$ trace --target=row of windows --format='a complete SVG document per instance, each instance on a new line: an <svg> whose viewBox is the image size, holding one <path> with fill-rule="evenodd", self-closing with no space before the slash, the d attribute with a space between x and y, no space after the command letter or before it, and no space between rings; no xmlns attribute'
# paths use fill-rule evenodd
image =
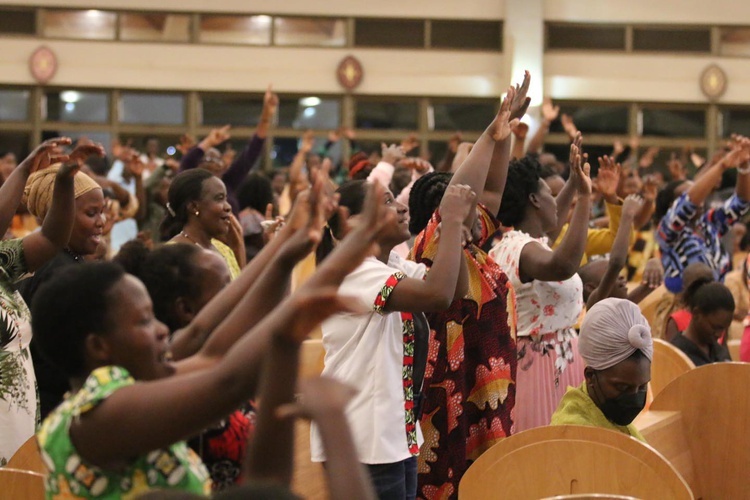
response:
<svg viewBox="0 0 750 500"><path fill-rule="evenodd" d="M176 14L164 13L120 12L101 10L18 10L3 8L0 12L0 33L20 35L34 35L52 38L183 43L269 45L285 46L430 48L499 51L502 47L502 24L496 21L482 21L364 18L334 18L275 16L263 14L253 15Z"/></svg>
<svg viewBox="0 0 750 500"><path fill-rule="evenodd" d="M685 26L677 25L659 26L558 23L547 23L546 28L546 50L580 50L603 51L714 53L723 56L750 56L750 27L735 27ZM712 36L714 30L718 31L718 36Z"/></svg>
<svg viewBox="0 0 750 500"><path fill-rule="evenodd" d="M87 123L109 123L113 95L109 91L61 89L44 91L40 108L42 120L50 122ZM187 96L183 93L150 93L121 91L117 104L117 121L124 124L165 125L180 125L186 123ZM277 127L296 129L335 129L341 125L342 104L339 96L287 96L281 95ZM355 103L355 127L359 129L391 129L414 130L419 128L420 102L415 98L382 98L356 98ZM432 99L427 103L427 130L482 130L495 116L497 101L493 99L458 101ZM199 94L197 123L204 126L229 125L255 127L262 108L262 95L234 95L206 93ZM23 89L0 89L0 121L24 121L29 120L31 91Z"/></svg>

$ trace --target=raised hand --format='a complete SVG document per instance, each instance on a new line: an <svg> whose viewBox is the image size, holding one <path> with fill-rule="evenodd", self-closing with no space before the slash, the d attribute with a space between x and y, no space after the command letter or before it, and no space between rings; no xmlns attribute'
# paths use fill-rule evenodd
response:
<svg viewBox="0 0 750 500"><path fill-rule="evenodd" d="M622 217L627 219L632 220L640 210L644 204L644 200L639 196L634 194L626 197L623 203Z"/></svg>
<svg viewBox="0 0 750 500"><path fill-rule="evenodd" d="M571 145L570 156L572 160L570 166L570 180L580 195L591 195L592 182L590 176L590 166L587 162L582 165L582 156L579 148L575 143Z"/></svg>
<svg viewBox="0 0 750 500"><path fill-rule="evenodd" d="M522 122L520 122L512 131L517 140L525 140L529 129L528 125Z"/></svg>
<svg viewBox="0 0 750 500"><path fill-rule="evenodd" d="M685 167L681 161L677 157L676 153L673 152L667 165L671 176L673 180L685 180L687 177L687 172Z"/></svg>
<svg viewBox="0 0 750 500"><path fill-rule="evenodd" d="M446 190L441 201L440 208L440 214L442 221L446 222L451 221L461 223L466 220L471 212L476 209L476 194L468 185L456 184L450 184Z"/></svg>
<svg viewBox="0 0 750 500"><path fill-rule="evenodd" d="M91 156L105 157L105 150L101 144L79 144L72 152L61 159L63 163L58 173L60 175L67 175L72 176L76 174L84 164L86 159Z"/></svg>
<svg viewBox="0 0 750 500"><path fill-rule="evenodd" d="M418 147L420 143L415 134L411 134L404 139L403 139L400 145L402 150L403 150L404 154L407 154L414 149Z"/></svg>
<svg viewBox="0 0 750 500"><path fill-rule="evenodd" d="M237 151L232 147L230 143L227 143L222 154L222 163L225 165L232 165L237 153Z"/></svg>
<svg viewBox="0 0 750 500"><path fill-rule="evenodd" d="M514 87L509 87L506 97L503 101L497 115L489 127L488 130L493 140L497 142L504 140L510 135L512 129L516 128L520 122L519 118L511 118L511 111L512 103L516 98L516 91Z"/></svg>
<svg viewBox="0 0 750 500"><path fill-rule="evenodd" d="M127 170L136 178L141 178L146 165L142 161L140 155L134 151L132 155L124 165Z"/></svg>
<svg viewBox="0 0 750 500"><path fill-rule="evenodd" d="M645 200L650 202L654 202L658 193L658 189L659 187L657 179L654 175L648 175L643 178L642 195Z"/></svg>
<svg viewBox="0 0 750 500"><path fill-rule="evenodd" d="M457 132L449 139L448 143L448 147L451 152L455 154L457 152L459 144L461 144L462 140L462 136L461 132Z"/></svg>
<svg viewBox="0 0 750 500"><path fill-rule="evenodd" d="M332 143L337 143L340 139L340 135L338 130L332 130L328 132L327 140Z"/></svg>
<svg viewBox="0 0 750 500"><path fill-rule="evenodd" d="M543 101L541 109L543 119L548 125L554 121L558 118L560 110L560 106L553 106L551 98L545 97Z"/></svg>
<svg viewBox="0 0 750 500"><path fill-rule="evenodd" d="M38 145L16 168L27 170L29 174L45 168L59 160L61 155L57 153L62 147L71 144L71 139L67 137L60 137L47 140Z"/></svg>
<svg viewBox="0 0 750 500"><path fill-rule="evenodd" d="M407 168L412 169L421 174L428 172L432 166L429 161L421 158L410 157L406 157L399 162L399 166L402 166Z"/></svg>
<svg viewBox="0 0 750 500"><path fill-rule="evenodd" d="M598 157L599 169L596 179L596 186L598 191L607 199L616 198L617 189L621 179L621 165L615 162L613 158L605 155L604 157Z"/></svg>
<svg viewBox="0 0 750 500"><path fill-rule="evenodd" d="M397 162L405 157L406 152L401 145L392 144L388 145L385 143L381 143L381 156L383 161L392 165L395 165Z"/></svg>
<svg viewBox="0 0 750 500"><path fill-rule="evenodd" d="M510 119L521 119L525 114L530 104L531 98L527 96L530 84L530 75L529 71L525 71L523 80L521 84L516 84L514 91L514 95L510 107Z"/></svg>
<svg viewBox="0 0 750 500"><path fill-rule="evenodd" d="M652 258L647 261L644 270L641 283L650 287L648 288L654 289L660 286L663 280L664 272L663 267L659 258Z"/></svg>
<svg viewBox="0 0 750 500"><path fill-rule="evenodd" d="M264 95L263 104L263 116L269 117L273 115L278 107L279 103L279 99L277 95L273 92L271 83L269 84L266 91Z"/></svg>
<svg viewBox="0 0 750 500"><path fill-rule="evenodd" d="M230 130L232 125L226 125L219 128L212 129L202 143L209 148L216 147L223 143L231 138Z"/></svg>
<svg viewBox="0 0 750 500"><path fill-rule="evenodd" d="M308 154L313 148L315 142L315 138L314 134L311 130L307 130L303 135L301 139L301 143L298 151L304 154Z"/></svg>

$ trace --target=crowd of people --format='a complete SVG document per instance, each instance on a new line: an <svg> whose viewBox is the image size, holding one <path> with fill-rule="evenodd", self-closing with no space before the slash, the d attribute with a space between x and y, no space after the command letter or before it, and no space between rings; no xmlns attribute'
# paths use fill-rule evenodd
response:
<svg viewBox="0 0 750 500"><path fill-rule="evenodd" d="M158 498L169 489L184 496L296 498L291 490L295 418L311 419L310 461L323 463L331 498L431 499L456 498L463 473L485 450L510 435L540 426L574 424L608 428L644 440L632 422L645 406L655 337L670 341L697 365L731 360L726 342L742 339L742 361L750 361L749 281L750 139L735 134L710 158L673 155L667 166L657 164L655 151L614 144L612 154L592 159L573 120L546 99L541 109L542 123L531 138L524 122L531 76L527 71L522 82L507 89L496 115L473 144L452 138L445 158L419 157L415 139L364 150L351 130L335 131L318 151L311 133L304 133L291 166L268 173L255 169L280 101L269 86L256 132L240 152L219 149L232 137L229 125L215 129L198 142L185 135L175 156L163 155L157 138L146 141L142 154L130 144L114 143L109 150L84 138L47 139L19 164L11 154L1 156L0 248L0 467L34 434L46 469L48 498ZM322 376L298 380L302 345L310 336L320 336L325 352ZM556 120L571 138L567 159L544 152L545 135ZM348 139L352 156L336 164L328 154L334 142ZM656 318L648 322L637 304L652 294L659 294Z"/></svg>

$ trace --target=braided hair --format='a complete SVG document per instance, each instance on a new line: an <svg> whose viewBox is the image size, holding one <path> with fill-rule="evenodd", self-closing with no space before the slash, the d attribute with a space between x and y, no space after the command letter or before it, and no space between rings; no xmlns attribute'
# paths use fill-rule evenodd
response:
<svg viewBox="0 0 750 500"><path fill-rule="evenodd" d="M417 235L426 227L435 211L439 206L443 196L454 174L445 172L433 172L425 175L418 179L414 184L409 195L409 211L410 217L409 230L412 235Z"/></svg>
<svg viewBox="0 0 750 500"><path fill-rule="evenodd" d="M523 220L526 208L529 202L529 195L539 192L539 185L541 168L537 159L528 155L520 159L515 159L510 162L506 184L501 203L497 216L502 225L508 227L514 227Z"/></svg>

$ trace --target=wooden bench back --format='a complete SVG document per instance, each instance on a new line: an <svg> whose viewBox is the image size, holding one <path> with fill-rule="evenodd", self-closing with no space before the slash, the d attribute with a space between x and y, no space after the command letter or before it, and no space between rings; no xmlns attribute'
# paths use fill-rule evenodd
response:
<svg viewBox="0 0 750 500"><path fill-rule="evenodd" d="M653 338L654 349L651 370L651 387L654 398L671 382L681 375L690 370L695 368L694 363L679 349L668 342L657 338Z"/></svg>
<svg viewBox="0 0 750 500"><path fill-rule="evenodd" d="M34 472L15 469L7 467L0 467L0 500L43 500L45 496L44 475Z"/></svg>
<svg viewBox="0 0 750 500"><path fill-rule="evenodd" d="M715 363L693 369L673 381L656 396L651 406L652 411L679 412L683 438L658 439L646 437L653 446L672 460L667 444L671 442L676 449L688 447L692 459L697 483L704 499L748 498L747 468L750 463L750 436L747 431L747 424L750 419L750 363ZM671 434L676 435L681 427L673 425ZM675 461L679 471L681 465Z"/></svg>
<svg viewBox="0 0 750 500"><path fill-rule="evenodd" d="M7 467L14 469L36 472L45 475L47 474L47 470L42 460L38 444L35 436L32 436L20 447L7 463Z"/></svg>
<svg viewBox="0 0 750 500"><path fill-rule="evenodd" d="M652 448L624 434L595 427L563 426L548 426L525 431L504 440L489 449L468 469L459 486L459 499L464 500L506 498L534 500L557 495L579 494L601 494L622 495L645 499L693 499L690 488L668 461Z"/></svg>

